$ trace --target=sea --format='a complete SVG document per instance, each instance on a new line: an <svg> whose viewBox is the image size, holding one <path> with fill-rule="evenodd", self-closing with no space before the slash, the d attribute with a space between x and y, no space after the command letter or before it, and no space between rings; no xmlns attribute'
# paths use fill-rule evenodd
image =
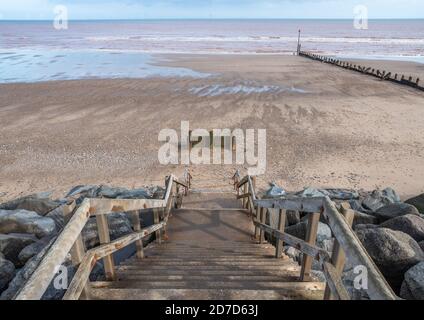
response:
<svg viewBox="0 0 424 320"><path fill-rule="evenodd" d="M296 51L299 33L302 50L343 58L403 60L424 63L424 19L412 20L369 20L367 30L354 29L353 20L212 20L154 20L68 21L68 29L56 29L52 21L0 21L0 83L29 82L76 79L107 78L138 78L154 76L182 76L201 77L207 75L183 68L162 67L157 61L158 54L268 54L291 55Z"/></svg>

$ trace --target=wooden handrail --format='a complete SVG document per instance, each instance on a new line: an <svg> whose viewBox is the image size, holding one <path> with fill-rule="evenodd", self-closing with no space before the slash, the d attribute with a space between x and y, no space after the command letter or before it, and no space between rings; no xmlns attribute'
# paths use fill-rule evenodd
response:
<svg viewBox="0 0 424 320"><path fill-rule="evenodd" d="M123 199L85 199L75 212L26 283L16 295L15 300L40 300L54 277L58 266L62 265L69 253L80 236L83 229L90 217L97 216L108 215L115 212L131 212L146 209L164 209L167 211L163 221L145 229L141 230L109 243L100 246L87 252L82 260L78 269L80 278L76 279L72 287L74 291L70 291L65 297L78 298L86 284L83 280L86 273L90 274L92 265L87 263L87 261L94 261L106 256L110 256L114 252L132 243L141 239L152 232L155 232L164 228L167 222L169 213L172 190L174 184L178 184L187 188L188 186L171 175L168 180L164 197L162 200L148 199L135 199L131 200ZM86 268L89 264L90 268Z"/></svg>
<svg viewBox="0 0 424 320"><path fill-rule="evenodd" d="M165 224L164 222L157 224L125 236L118 239L105 245L89 250L85 255L67 290L62 300L78 300L89 278L91 272L96 262L101 259L133 243L146 237L163 228Z"/></svg>
<svg viewBox="0 0 424 320"><path fill-rule="evenodd" d="M327 251L305 241L292 236L265 224L264 209L272 210L276 209L285 210L292 210L310 213L308 214L320 213L326 220L337 241L339 248L343 250L350 263L365 266L368 272L368 288L367 293L371 299L380 300L394 300L398 299L384 277L363 246L351 227L336 207L335 203L328 197L305 198L299 197L288 197L281 199L256 199L255 192L250 176L247 176L236 183L238 198L244 199L248 195L250 204L250 210L253 216L254 211L255 238L258 234L258 229L261 230L262 239L265 232L299 250L305 255L309 256L319 261L323 270L327 283L328 288L331 292L332 297L337 299L346 300L351 299L343 285L339 271L337 269L341 266L333 266L331 258ZM241 195L239 189L247 184L249 188Z"/></svg>

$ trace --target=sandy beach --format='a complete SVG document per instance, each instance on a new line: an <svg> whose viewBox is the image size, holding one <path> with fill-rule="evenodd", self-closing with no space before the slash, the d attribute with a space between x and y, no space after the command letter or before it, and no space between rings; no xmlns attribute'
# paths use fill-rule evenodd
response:
<svg viewBox="0 0 424 320"><path fill-rule="evenodd" d="M158 64L184 67L212 75L206 78L157 77L142 79L83 80L0 85L0 201L32 193L52 190L58 197L75 185L86 184L104 184L129 187L137 187L149 184L163 184L163 177L168 173L182 174L185 166L160 166L157 157L159 147L158 136L160 130L166 128L179 129L181 120L189 120L192 128L238 128L267 129L267 171L258 181L261 188L272 181L289 190L297 190L306 186L356 188L370 189L391 186L404 197L424 192L424 125L424 96L422 92L302 58L291 56L263 55L169 55L157 57ZM211 177L213 186L228 186L229 179L238 166L190 166L196 184L207 186L206 178ZM424 65L403 62L369 61L369 65L395 72L401 70L424 79ZM224 90L217 94L200 95L192 88L233 88L240 85L257 88L272 86L282 89L271 92L229 93Z"/></svg>

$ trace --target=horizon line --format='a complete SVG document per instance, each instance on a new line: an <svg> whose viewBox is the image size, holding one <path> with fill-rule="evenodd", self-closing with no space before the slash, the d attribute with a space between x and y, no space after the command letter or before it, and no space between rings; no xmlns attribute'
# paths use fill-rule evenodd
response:
<svg viewBox="0 0 424 320"><path fill-rule="evenodd" d="M353 20L353 18L250 18L252 17L244 18L239 18L236 17L232 18L98 18L100 19L94 18L68 19L68 21L131 21L154 20ZM25 18L13 19L1 19L0 17L0 22L5 21L50 21L54 20L54 16L50 19L29 19ZM420 18L370 18L367 20L424 20L424 16Z"/></svg>

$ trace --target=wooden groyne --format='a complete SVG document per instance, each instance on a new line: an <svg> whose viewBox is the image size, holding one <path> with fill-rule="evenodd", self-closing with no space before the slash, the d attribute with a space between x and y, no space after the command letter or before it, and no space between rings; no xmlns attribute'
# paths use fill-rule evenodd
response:
<svg viewBox="0 0 424 320"><path fill-rule="evenodd" d="M307 52L300 51L298 55L307 58L325 63L331 64L345 69L358 72L366 75L375 77L379 79L396 83L396 84L408 86L419 90L424 92L424 87L420 83L420 79L415 77L415 79L411 76L407 77L407 76L396 73L388 72L384 70L381 70L370 67L363 66L346 61Z"/></svg>

